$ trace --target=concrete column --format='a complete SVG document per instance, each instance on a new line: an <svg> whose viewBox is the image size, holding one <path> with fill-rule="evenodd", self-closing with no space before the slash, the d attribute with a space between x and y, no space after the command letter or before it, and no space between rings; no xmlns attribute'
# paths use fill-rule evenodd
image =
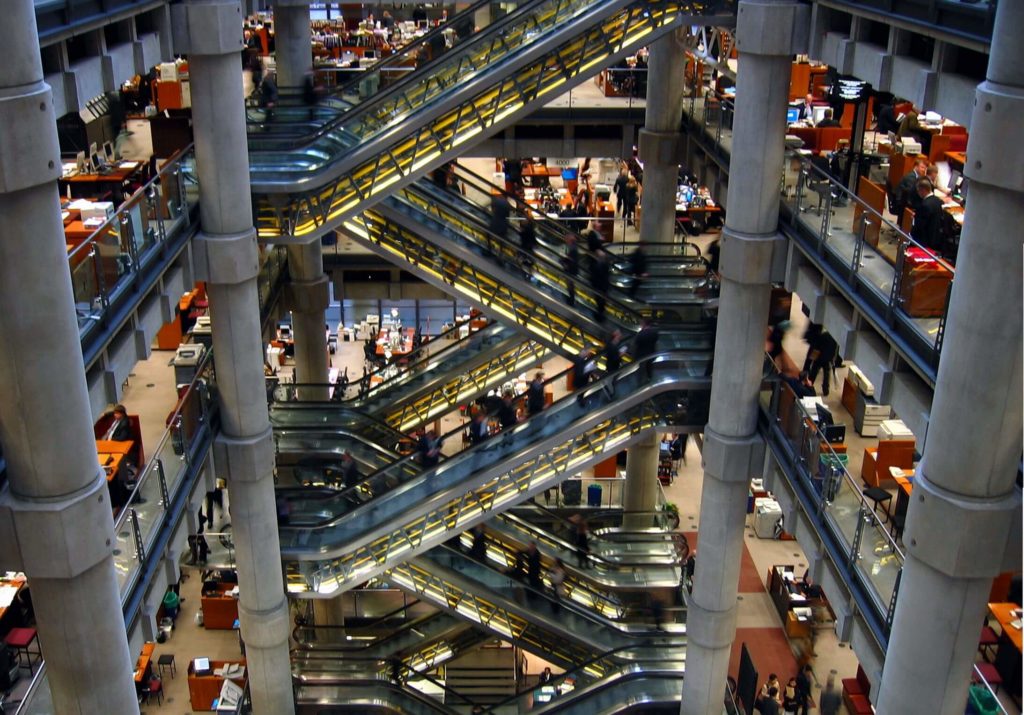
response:
<svg viewBox="0 0 1024 715"><path fill-rule="evenodd" d="M5 566L20 567L28 575L56 713L139 712L132 676L134 658L129 652L112 553L113 523L105 476L98 463L57 190L61 167L52 94L43 77L34 8L31 0L5 2L0 38L6 57L0 68L0 223L0 299L9 309L0 312L0 332L7 347L0 359L0 438L7 463L8 488L0 496L0 516Z"/></svg>
<svg viewBox="0 0 1024 715"><path fill-rule="evenodd" d="M667 243L673 240L675 221L675 202L678 173L679 134L684 90L685 57L681 31L676 31L656 40L649 48L648 80L646 101L645 126L639 132L639 156L644 165L643 206L639 238L641 242Z"/></svg>
<svg viewBox="0 0 1024 715"><path fill-rule="evenodd" d="M1024 225L1024 148L1009 139L1017 134L1024 105L1024 49L1017 32L1024 24L1024 4L1008 2L998 5L986 80L977 89L965 170L970 189L923 459L918 469L903 539L906 557L877 703L878 712L953 714L963 710L992 578L1003 570L1020 570L1020 491L1013 486L1022 443L1021 364L1022 263L1019 227ZM905 691L908 682L920 683L911 693Z"/></svg>
<svg viewBox="0 0 1024 715"><path fill-rule="evenodd" d="M240 626L245 645L254 711L260 715L293 714L294 708L288 649L288 612L283 583L272 474L274 456L264 386L262 344L256 280L259 266L256 233L253 225L241 71L241 10L238 0L194 0L173 6L176 47L184 48L190 59L195 146L200 189L201 231L194 244L199 273L206 281L210 301L219 398L221 405L221 432L215 446L215 461L219 475L227 479L238 569Z"/></svg>
<svg viewBox="0 0 1024 715"><path fill-rule="evenodd" d="M770 290L771 258L778 237L779 179L783 168L785 117L792 54L801 15L797 3L786 0L743 0L739 5L737 35L739 62L730 185L730 195L744 199L731 201L722 240L721 268L722 280L710 411L703 449L704 475L698 537L699 549L693 591L689 602L687 672L684 680L681 713L695 715L720 711L728 670L729 655L735 635L737 593L749 478L761 471L764 447L756 433L758 391L762 370Z"/></svg>
<svg viewBox="0 0 1024 715"><path fill-rule="evenodd" d="M322 248L319 238L306 243L288 246L288 265L291 282L289 288L295 351L295 383L326 384L328 377L328 357L325 327L325 311L329 301L328 280L323 271ZM303 399L327 399L326 390L321 394L307 395Z"/></svg>
<svg viewBox="0 0 1024 715"><path fill-rule="evenodd" d="M300 87L306 74L312 70L312 43L310 29L310 11L308 2L297 2L293 0L275 0L273 10L275 37L275 58L278 87Z"/></svg>
<svg viewBox="0 0 1024 715"><path fill-rule="evenodd" d="M650 514L630 516L627 512L652 512L655 508L657 496L659 455L659 434L653 429L627 450L626 479L624 486L623 503L626 514L622 526L627 529L649 528L653 519Z"/></svg>

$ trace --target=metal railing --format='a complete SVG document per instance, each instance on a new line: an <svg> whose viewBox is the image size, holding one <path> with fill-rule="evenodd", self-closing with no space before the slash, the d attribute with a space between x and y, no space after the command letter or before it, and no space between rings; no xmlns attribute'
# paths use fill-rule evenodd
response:
<svg viewBox="0 0 1024 715"><path fill-rule="evenodd" d="M801 228L801 236L808 236L808 245L831 268L830 275L848 290L870 301L882 321L909 342L924 362L934 371L941 351L950 294L955 274L954 266L935 251L922 245L819 167L803 163L796 179L794 191L782 200L793 226ZM937 275L948 275L948 283L941 293L932 289L924 296L914 291L926 289L911 271L910 253L914 254L913 263L926 263L935 270L928 271L928 281L934 281Z"/></svg>
<svg viewBox="0 0 1024 715"><path fill-rule="evenodd" d="M175 246L194 229L193 210L198 206L198 188L195 170L195 150L190 146L172 157L150 181L136 191L102 224L85 240L73 249L68 255L80 335L84 344L112 313L112 308L123 298L130 298L141 276L156 263L168 247Z"/></svg>
<svg viewBox="0 0 1024 715"><path fill-rule="evenodd" d="M183 514L178 501L184 490L189 489L212 443L217 407L213 394L215 379L212 352L208 352L197 368L195 377L179 399L177 407L168 419L168 427L154 451L154 455L139 473L139 477L125 505L118 514L114 527L115 539L112 548L122 607L127 611L133 595L137 593L141 577L150 559L159 557L159 549L154 548L160 534ZM51 695L43 661L18 710L18 715L50 714L54 712Z"/></svg>

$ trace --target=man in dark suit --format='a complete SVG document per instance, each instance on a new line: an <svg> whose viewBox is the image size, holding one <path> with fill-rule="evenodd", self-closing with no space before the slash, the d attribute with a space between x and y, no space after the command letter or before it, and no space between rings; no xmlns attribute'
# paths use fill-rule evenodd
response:
<svg viewBox="0 0 1024 715"><path fill-rule="evenodd" d="M832 108L827 108L824 113L823 119L816 125L818 128L839 127L841 126L840 122L834 119L834 112Z"/></svg>
<svg viewBox="0 0 1024 715"><path fill-rule="evenodd" d="M804 103L800 106L800 111L799 118L802 120L807 120L809 121L813 119L813 95L807 94L805 97Z"/></svg>
<svg viewBox="0 0 1024 715"><path fill-rule="evenodd" d="M113 409L112 413L113 419L105 433L103 439L109 441L132 441L133 437L131 423L127 415L125 406L118 404Z"/></svg>
<svg viewBox="0 0 1024 715"><path fill-rule="evenodd" d="M901 179L895 191L896 206L893 207L898 223L902 220L903 209L909 206L916 211L919 201L916 187L918 180L925 177L928 164L926 160L919 158L914 164L910 172Z"/></svg>
<svg viewBox="0 0 1024 715"><path fill-rule="evenodd" d="M541 412L544 408L544 376L542 372L537 372L528 387L527 394L527 405L528 413L532 416Z"/></svg>
<svg viewBox="0 0 1024 715"><path fill-rule="evenodd" d="M941 227L943 208L942 200L934 195L931 182L926 179L920 179L917 183L917 195L920 201L915 213L914 221L911 232L912 238L925 247L937 252L942 249Z"/></svg>

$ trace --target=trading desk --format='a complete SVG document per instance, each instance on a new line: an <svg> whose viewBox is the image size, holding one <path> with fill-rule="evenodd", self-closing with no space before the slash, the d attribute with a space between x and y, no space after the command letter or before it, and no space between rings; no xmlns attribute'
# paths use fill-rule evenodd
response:
<svg viewBox="0 0 1024 715"><path fill-rule="evenodd" d="M1022 690L1022 656L1021 605L1013 603L989 603L988 607L990 612L998 622L1002 631L999 640L994 664L1002 679L1002 686L1016 698L1019 702Z"/></svg>
<svg viewBox="0 0 1024 715"><path fill-rule="evenodd" d="M64 195L70 188L71 196L75 198L90 198L101 197L109 193L113 202L119 206L129 196L125 189L125 185L132 176L143 167L144 162L136 161L120 161L107 173L82 173L67 177L59 180L60 191Z"/></svg>

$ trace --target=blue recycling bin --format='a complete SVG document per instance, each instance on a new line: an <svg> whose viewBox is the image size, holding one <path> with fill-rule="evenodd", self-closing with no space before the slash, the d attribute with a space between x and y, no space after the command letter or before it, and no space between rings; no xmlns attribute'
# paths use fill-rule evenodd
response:
<svg viewBox="0 0 1024 715"><path fill-rule="evenodd" d="M598 484L592 484L588 486L587 493L587 503L589 507L600 507L602 499L602 486Z"/></svg>

